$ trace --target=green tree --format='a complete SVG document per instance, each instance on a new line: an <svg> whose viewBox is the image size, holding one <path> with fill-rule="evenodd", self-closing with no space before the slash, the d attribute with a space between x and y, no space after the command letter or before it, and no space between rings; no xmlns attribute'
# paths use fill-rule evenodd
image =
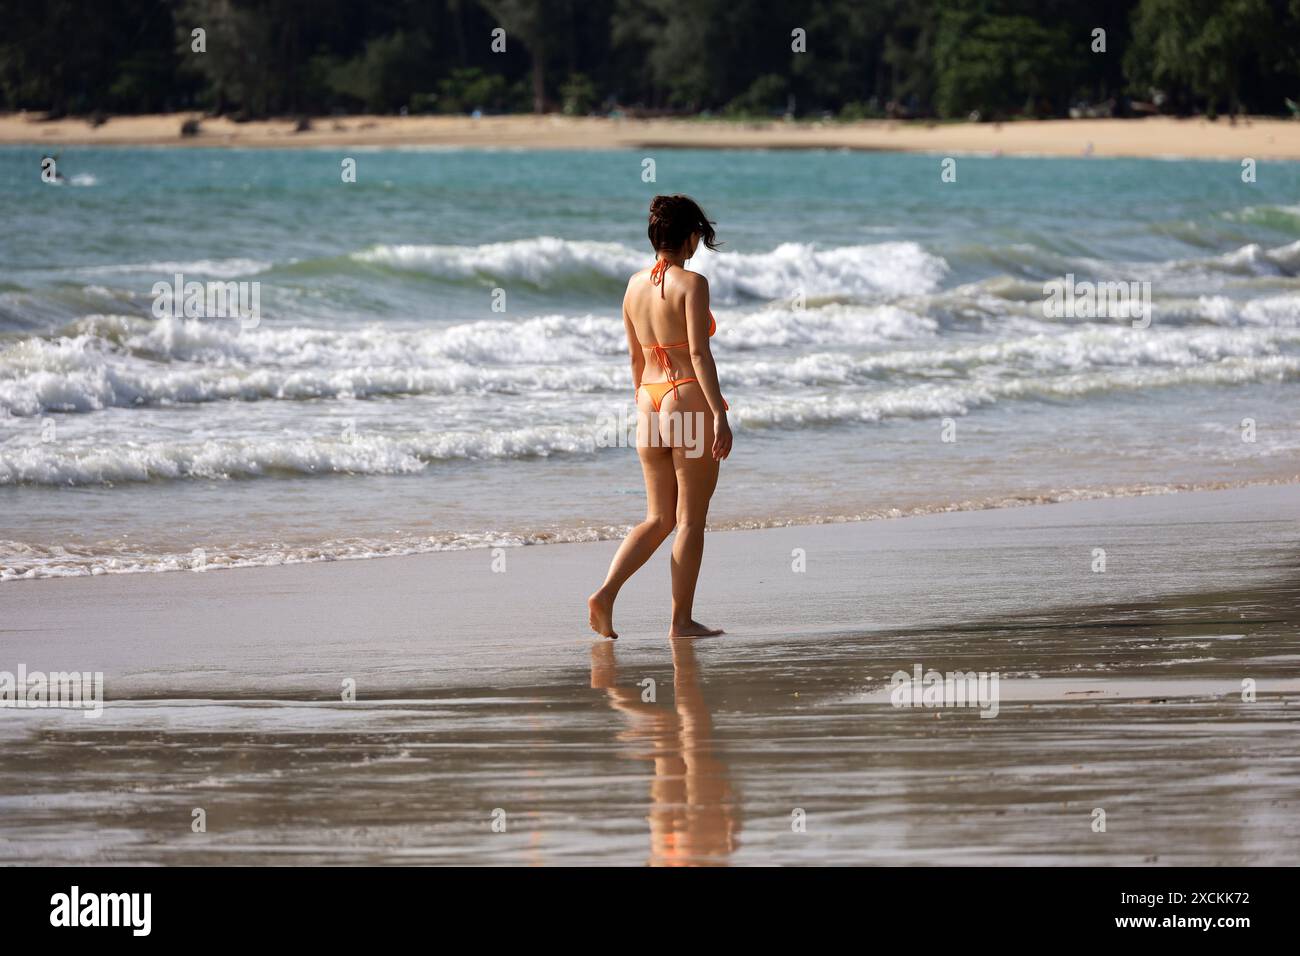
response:
<svg viewBox="0 0 1300 956"><path fill-rule="evenodd" d="M598 97L598 91L588 76L581 73L572 73L568 78L560 90L563 112L568 115L584 115L590 112L596 104Z"/></svg>
<svg viewBox="0 0 1300 956"><path fill-rule="evenodd" d="M544 110L558 102L568 112L585 112L608 100L630 107L694 112L727 108L734 115L769 114L793 104L795 112L866 116L1063 115L1076 101L1103 102L1124 89L1143 96L1160 87L1180 110L1285 112L1286 99L1300 99L1300 0L971 0L591 0L109 0L0 0L0 108L83 114L95 111L160 111L198 106L249 117L354 110ZM490 32L498 26L508 30L505 54L490 50ZM192 51L191 30L206 30L206 53ZM1096 28L1108 33L1105 53L1089 49ZM792 49L792 31L807 43L805 52Z"/></svg>
<svg viewBox="0 0 1300 956"><path fill-rule="evenodd" d="M452 75L440 82L437 103L437 111L445 113L468 113L475 109L500 110L507 105L509 93L506 81L499 74L490 74L478 68L461 68L453 71Z"/></svg>
<svg viewBox="0 0 1300 956"><path fill-rule="evenodd" d="M1125 67L1134 91L1145 95L1153 88L1163 90L1182 108L1198 104L1211 116L1222 107L1234 113L1240 108L1242 78L1251 68L1251 62L1275 47L1283 27L1267 0L1141 0L1132 17L1132 42L1125 58Z"/></svg>
<svg viewBox="0 0 1300 956"><path fill-rule="evenodd" d="M789 86L785 77L774 74L766 74L756 79L744 93L732 99L725 109L728 115L739 117L765 117L785 108Z"/></svg>
<svg viewBox="0 0 1300 956"><path fill-rule="evenodd" d="M331 91L359 104L368 112L391 112L410 105L412 94L433 88L435 80L428 68L429 48L422 36L399 32L369 40L362 54L341 62L327 59L320 63L325 83Z"/></svg>
<svg viewBox="0 0 1300 956"><path fill-rule="evenodd" d="M1072 46L1064 29L1043 25L1027 16L994 14L970 4L941 13L935 43L935 104L940 116L959 117L977 109L985 118L1024 111L1032 115L1050 112L1052 102L1063 103L1071 88L1082 48L1078 42Z"/></svg>
<svg viewBox="0 0 1300 956"><path fill-rule="evenodd" d="M516 38L528 49L530 56L533 98L533 111L539 114L545 112L547 103L545 86L546 60L550 36L550 17L554 12L544 0L482 0L484 6L507 32L507 39Z"/></svg>

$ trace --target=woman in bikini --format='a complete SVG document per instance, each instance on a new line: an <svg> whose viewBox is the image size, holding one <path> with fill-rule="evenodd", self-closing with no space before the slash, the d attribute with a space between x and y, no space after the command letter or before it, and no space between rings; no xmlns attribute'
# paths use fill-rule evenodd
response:
<svg viewBox="0 0 1300 956"><path fill-rule="evenodd" d="M694 201L685 195L656 196L650 206L648 236L657 256L654 265L632 276L622 304L638 412L637 446L647 490L647 517L627 535L614 557L603 585L588 599L590 628L605 637L614 638L613 606L619 590L676 528L671 562L672 602L670 637L704 637L724 633L693 619L693 600L702 557L707 509L718 479L720 462L731 453L732 437L709 340L716 327L710 310L708 280L683 266L702 242L712 250L717 246L713 225Z"/></svg>

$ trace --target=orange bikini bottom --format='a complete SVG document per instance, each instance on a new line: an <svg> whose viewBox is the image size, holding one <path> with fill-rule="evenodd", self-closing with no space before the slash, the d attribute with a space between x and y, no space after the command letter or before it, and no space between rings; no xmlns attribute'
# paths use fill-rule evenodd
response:
<svg viewBox="0 0 1300 956"><path fill-rule="evenodd" d="M639 387L647 391L654 411L659 413L664 397L671 391L675 393L679 385L699 382L696 378L690 377L661 382L651 383L644 383ZM723 399L724 409L729 410L729 404Z"/></svg>
<svg viewBox="0 0 1300 956"><path fill-rule="evenodd" d="M678 385L697 382L695 377L653 383L643 383L641 387L647 391L654 411L659 413L664 397L671 391L676 393Z"/></svg>

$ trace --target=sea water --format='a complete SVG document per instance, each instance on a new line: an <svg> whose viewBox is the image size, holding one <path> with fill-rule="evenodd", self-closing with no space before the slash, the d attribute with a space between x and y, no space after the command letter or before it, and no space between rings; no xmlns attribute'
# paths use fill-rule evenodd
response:
<svg viewBox="0 0 1300 956"><path fill-rule="evenodd" d="M223 567L616 537L644 513L635 449L604 439L633 406L620 302L628 275L653 263L644 221L654 193L687 192L703 203L725 245L688 263L708 277L719 334L712 340L736 438L709 517L714 528L860 519L916 512L1297 479L1300 469L1300 163L1260 163L1256 181L1244 183L1238 162L957 157L955 181L944 181L940 155L807 151L656 151L652 183L641 151L576 152L421 149L60 149L61 185L42 183L39 147L0 148L0 578ZM160 283L181 290L184 282L257 284L258 319L158 308ZM1053 309L1066 282L1073 296L1088 283L1121 283L1150 295L1145 324L1120 307Z"/></svg>

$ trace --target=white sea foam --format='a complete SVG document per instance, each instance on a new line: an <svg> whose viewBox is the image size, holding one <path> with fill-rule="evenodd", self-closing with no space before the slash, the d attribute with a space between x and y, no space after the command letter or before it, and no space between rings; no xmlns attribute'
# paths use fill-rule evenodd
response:
<svg viewBox="0 0 1300 956"><path fill-rule="evenodd" d="M689 265L709 277L711 293L729 302L744 297L772 300L788 299L801 294L807 297L845 295L864 296L921 294L935 290L949 270L945 260L926 251L920 244L906 240L822 249L800 243L785 243L768 253L746 254L701 250Z"/></svg>
<svg viewBox="0 0 1300 956"><path fill-rule="evenodd" d="M939 328L936 320L899 305L866 306L832 303L821 307L796 310L789 308L771 308L750 313L729 315L720 320L719 339L726 347L743 351L830 346L873 347L910 340L932 338Z"/></svg>
<svg viewBox="0 0 1300 956"><path fill-rule="evenodd" d="M1300 268L1300 240L1286 245L1270 248L1257 243L1250 243L1217 255L1182 258L1165 261L1141 261L1117 262L1087 257L1075 258L1068 260L1088 274L1118 281L1123 279L1159 281L1194 280L1203 283L1207 280L1228 276L1251 277L1294 276Z"/></svg>
<svg viewBox="0 0 1300 956"><path fill-rule="evenodd" d="M1167 263L1156 263L1151 266L1152 271L1171 273L1188 272L1192 273L1221 272L1243 276L1261 276L1294 275L1300 264L1300 241L1271 249L1257 243L1251 243L1218 255L1174 260Z"/></svg>
<svg viewBox="0 0 1300 956"><path fill-rule="evenodd" d="M369 433L347 440L333 433L326 436L214 438L204 440L101 442L66 439L45 444L30 436L0 444L0 484L75 485L159 480L256 478L269 475L408 474L425 470L431 462L461 459L517 459L565 453L594 454L607 421L601 421L602 408L593 408L587 421L530 427L526 411L518 414L515 427L492 429ZM1196 361L1197 345L1183 342L1182 349L1162 356L1165 365L1094 369L1061 373L1059 365L1042 374L1024 373L1013 377L994 374L874 383L870 386L826 391L792 387L755 389L740 399L733 394L733 417L745 427L792 428L808 423L833 424L958 415L998 402L1041 399L1076 400L1093 393L1140 391L1190 385L1237 385L1249 382L1295 380L1300 372L1300 356L1225 356L1213 361ZM755 362L737 376L738 386L861 384L867 373L835 356L808 356L784 365ZM891 368L931 369L943 358L935 355L903 353L885 358ZM606 420L617 413L617 402L602 404ZM1041 357L1028 342L1017 347ZM1094 346L1114 350L1115 343ZM965 360L979 360L973 351Z"/></svg>
<svg viewBox="0 0 1300 956"><path fill-rule="evenodd" d="M397 329L375 326L352 331L267 327L242 332L233 324L168 318L160 321L101 315L76 324L70 336L24 339L0 352L0 412L15 416L225 401L293 401L425 394L465 396L555 392L621 392L627 387L622 324L610 318L548 316L516 322L482 321L438 329ZM899 307L831 306L798 312L776 309L727 316L716 347L724 359L724 381L733 386L781 386L903 380L919 375L1036 375L1128 366L1188 366L1235 358L1268 357L1300 345L1300 329L1283 323L1264 324L1271 317L1263 310L1255 326L1222 328L1191 326L1134 330L1123 326L1084 324L1075 329L1025 321L991 342L939 338L934 321Z"/></svg>
<svg viewBox="0 0 1300 956"><path fill-rule="evenodd" d="M711 252L702 247L688 267L707 275L713 299L731 303L742 298L778 299L796 296L911 294L934 290L947 272L947 264L914 242L897 241L873 244L819 249L807 244L785 243L766 253ZM449 279L521 280L544 288L587 275L620 281L653 263L653 254L613 243L537 238L475 246L429 245L383 245L354 254L355 260L420 271Z"/></svg>
<svg viewBox="0 0 1300 956"><path fill-rule="evenodd" d="M526 427L498 430L419 432L401 435L359 434L349 440L334 434L324 437L221 439L137 443L87 444L70 441L32 444L0 450L0 484L77 485L188 479L244 479L275 475L374 474L409 474L422 471L433 461L457 459L516 459L564 453L592 453L598 445L599 422L573 427Z"/></svg>
<svg viewBox="0 0 1300 956"><path fill-rule="evenodd" d="M157 322L115 315L85 320L68 337L24 339L0 352L0 412L28 416L48 411L84 412L107 408L230 400L344 398L420 393L465 395L552 390L591 391L625 387L626 368L609 357L624 347L622 326L608 319L544 317L519 323L479 322L442 330L393 330L377 326L355 331L290 328L240 332L235 325L168 318Z"/></svg>
<svg viewBox="0 0 1300 956"><path fill-rule="evenodd" d="M1274 356L1265 358L1229 359L1213 364L1171 368L1129 368L1062 375L983 379L950 383L928 382L880 391L809 394L795 391L778 395L759 394L736 406L735 417L746 427L797 427L807 424L827 425L854 422L874 422L897 418L922 418L963 415L978 407L1008 400L1041 399L1078 399L1089 394L1147 390L1187 385L1235 385L1263 381L1294 381L1300 374L1300 357Z"/></svg>
<svg viewBox="0 0 1300 956"><path fill-rule="evenodd" d="M119 367L92 352L83 352L88 367L65 371L38 371L8 379L0 377L0 412L27 417L47 412L90 412L102 409L228 401L347 399L419 394L467 396L565 390L576 392L606 391L626 386L626 371L612 367L512 368L489 370L458 362L441 368L385 367L370 366L334 369L245 369L149 367L139 363Z"/></svg>
<svg viewBox="0 0 1300 956"><path fill-rule="evenodd" d="M1091 326L1057 335L1037 334L982 344L951 344L859 354L821 351L781 360L731 361L727 366L727 381L752 386L859 384L875 380L887 382L925 376L951 379L955 373L981 380L992 375L1034 377L1117 368L1203 368L1228 359L1272 358L1279 355L1279 344L1300 345L1300 331L1277 331L1265 334L1247 330L1179 329L1152 334L1139 330Z"/></svg>
<svg viewBox="0 0 1300 956"><path fill-rule="evenodd" d="M253 275L271 268L273 263L245 258L207 259L187 261L175 261L169 260L122 264L108 264L76 267L68 271L81 275L130 275L157 276L160 281L169 280L177 273L192 276L204 276L216 278L228 278Z"/></svg>
<svg viewBox="0 0 1300 956"><path fill-rule="evenodd" d="M269 545L226 550L216 547L205 549L204 567L211 572L235 568L278 566L329 561L354 560L491 547L509 547L618 539L627 533L627 526L579 526L541 530L447 532L431 535L398 534L385 538L334 539L311 545ZM709 523L712 530L746 529L877 520L945 512L982 510L1104 498L1154 495L1286 482L1265 479L1253 481L1220 481L1157 483L1067 488L1007 496L991 496L848 513L835 512L794 518L779 514ZM103 552L91 547L34 545L21 541L0 539L0 582L49 578L194 570L193 552L139 552L119 547Z"/></svg>
<svg viewBox="0 0 1300 956"><path fill-rule="evenodd" d="M593 274L615 279L624 278L647 265L650 257L614 243L574 240L544 236L537 238L472 246L444 245L382 245L353 254L355 260L420 271L436 276L454 279L483 278L520 280L544 287L561 282L576 275Z"/></svg>

